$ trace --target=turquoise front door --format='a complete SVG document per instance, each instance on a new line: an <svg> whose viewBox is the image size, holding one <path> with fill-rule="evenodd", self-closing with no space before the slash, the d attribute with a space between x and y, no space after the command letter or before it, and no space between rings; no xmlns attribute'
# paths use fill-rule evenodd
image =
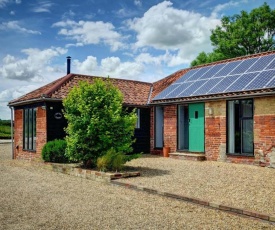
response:
<svg viewBox="0 0 275 230"><path fill-rule="evenodd" d="M189 151L194 152L204 152L204 107L204 103L197 103L195 104L189 104Z"/></svg>

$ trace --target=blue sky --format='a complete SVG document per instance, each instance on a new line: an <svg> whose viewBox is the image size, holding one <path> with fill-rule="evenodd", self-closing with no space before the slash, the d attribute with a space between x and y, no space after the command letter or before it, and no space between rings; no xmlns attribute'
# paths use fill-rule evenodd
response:
<svg viewBox="0 0 275 230"><path fill-rule="evenodd" d="M72 72L76 73L100 76L106 76L152 82L156 81L180 69L189 67L191 61L202 51L211 52L210 31L220 24L221 16L239 14L241 10L249 11L262 5L265 1L255 0L228 1L222 0L172 0L168 1L146 0L83 0L79 1L69 0L0 0L0 115L0 119L10 119L10 109L6 106L9 101L65 75L66 71L66 56L72 56ZM275 8L275 0L266 0L271 8Z"/></svg>

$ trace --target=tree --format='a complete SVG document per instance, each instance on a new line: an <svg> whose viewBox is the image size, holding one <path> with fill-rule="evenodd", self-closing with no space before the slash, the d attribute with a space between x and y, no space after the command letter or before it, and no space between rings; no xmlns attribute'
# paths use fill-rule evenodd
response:
<svg viewBox="0 0 275 230"><path fill-rule="evenodd" d="M66 137L67 144L66 153L70 160L77 161L83 161L85 166L95 165L97 158L104 155L111 147L114 151L128 153L132 151L133 136L137 117L135 111L130 112L125 110L122 105L123 101L123 96L119 89L113 85L109 78L105 81L100 79L96 79L93 84L86 82L81 82L78 87L73 88L63 102L64 108L64 115L68 122L68 125L66 129L67 136Z"/></svg>
<svg viewBox="0 0 275 230"><path fill-rule="evenodd" d="M211 53L206 54L206 56L202 61L202 52L197 57L191 64L191 66L208 63L215 61L242 56L245 55L259 53L275 49L275 10L273 10L265 3L258 8L253 9L249 14L245 11L241 11L240 15L228 16L224 16L221 20L221 26L217 26L213 31L212 29L210 39L215 50Z"/></svg>

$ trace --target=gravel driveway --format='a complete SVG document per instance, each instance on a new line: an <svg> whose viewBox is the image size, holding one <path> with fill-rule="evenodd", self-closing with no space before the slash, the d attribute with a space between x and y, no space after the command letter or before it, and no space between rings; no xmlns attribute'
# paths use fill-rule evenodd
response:
<svg viewBox="0 0 275 230"><path fill-rule="evenodd" d="M89 180L48 171L22 161L14 161L7 159L11 157L9 144L0 144L0 229L274 229L275 226L252 219L237 216L172 199L144 193ZM151 177L157 180L163 178L152 175ZM163 175L169 174L164 167Z"/></svg>
<svg viewBox="0 0 275 230"><path fill-rule="evenodd" d="M182 195L229 206L258 212L275 216L275 169L250 165L205 161L201 162L197 161L189 161L166 158L146 154L143 158L137 159L127 163L127 165L132 166L141 172L141 177L125 179L121 181L137 185L172 193Z"/></svg>

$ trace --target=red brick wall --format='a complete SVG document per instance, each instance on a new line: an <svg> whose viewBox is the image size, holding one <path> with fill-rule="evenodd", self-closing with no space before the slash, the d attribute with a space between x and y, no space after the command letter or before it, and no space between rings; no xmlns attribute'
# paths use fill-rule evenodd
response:
<svg viewBox="0 0 275 230"><path fill-rule="evenodd" d="M275 148L275 97L254 98L254 156L250 157L244 156L238 156L226 155L226 100L223 100L205 103L205 155L207 159L215 161L218 160L235 163L253 164L265 166L270 166L270 154L273 148ZM164 106L164 145L171 148L171 152L175 152L177 149L177 105ZM154 149L154 112L152 107L151 112L151 153L160 153L160 151ZM212 108L213 114L209 114L209 109Z"/></svg>
<svg viewBox="0 0 275 230"><path fill-rule="evenodd" d="M46 119L46 110L44 110L40 107L37 108L36 129L36 151L29 151L23 150L23 109L15 109L14 114L14 154L15 158L28 160L39 159L41 158L41 151L44 145L47 141L46 138L47 134L46 130L47 128Z"/></svg>
<svg viewBox="0 0 275 230"><path fill-rule="evenodd" d="M205 103L205 153L207 160L218 160L220 153L222 145L225 147L226 141L226 101L217 101L215 102L209 102ZM209 110L212 110L213 114L209 114Z"/></svg>
<svg viewBox="0 0 275 230"><path fill-rule="evenodd" d="M260 162L261 165L266 166L270 165L270 158L269 154L272 148L275 147L275 97L266 97L262 98L256 98L254 101L255 110L254 111L254 152L256 157Z"/></svg>
<svg viewBox="0 0 275 230"><path fill-rule="evenodd" d="M166 147L170 147L170 152L175 152L177 147L177 107L176 105L173 105L169 106L164 106L164 146ZM154 146L155 145L154 141L154 129L155 131L154 124L155 126L154 119L154 108L151 108L151 115L150 140L150 150L151 154L155 154L162 155L163 151L159 149L155 149Z"/></svg>
<svg viewBox="0 0 275 230"><path fill-rule="evenodd" d="M164 146L166 147L170 147L170 151L174 153L177 149L177 105L171 105L169 106L165 106L164 109Z"/></svg>

